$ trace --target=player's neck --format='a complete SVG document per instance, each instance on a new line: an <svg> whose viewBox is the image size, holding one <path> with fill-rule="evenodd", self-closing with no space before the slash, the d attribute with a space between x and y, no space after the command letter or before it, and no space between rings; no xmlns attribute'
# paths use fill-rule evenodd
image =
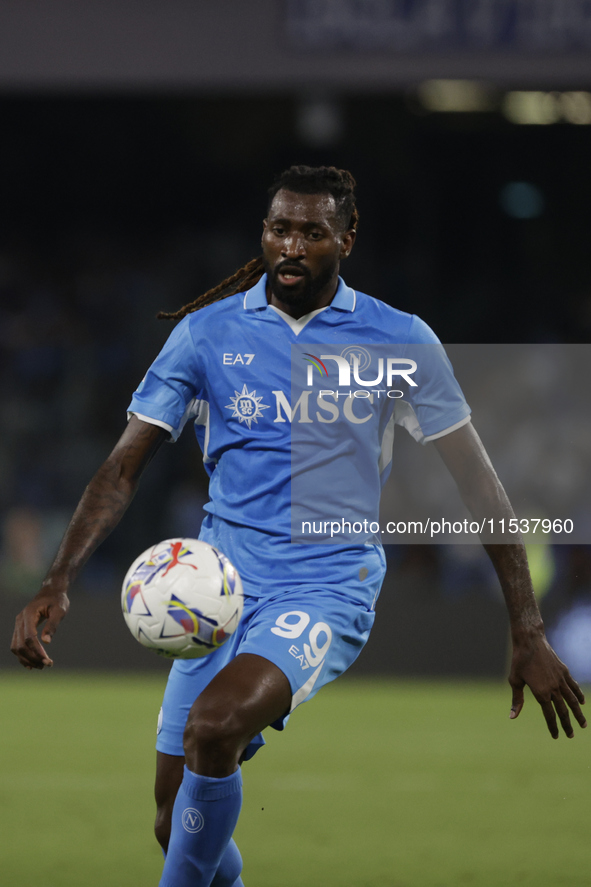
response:
<svg viewBox="0 0 591 887"><path fill-rule="evenodd" d="M314 311L330 305L336 293L338 286L338 279L335 281L332 280L316 294L310 299L295 303L284 301L273 292L269 284L267 284L267 300L269 304L275 307L296 320Z"/></svg>

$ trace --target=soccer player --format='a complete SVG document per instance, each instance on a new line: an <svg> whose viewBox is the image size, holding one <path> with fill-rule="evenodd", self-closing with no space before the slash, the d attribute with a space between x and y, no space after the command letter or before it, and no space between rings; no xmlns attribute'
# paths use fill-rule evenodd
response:
<svg viewBox="0 0 591 887"><path fill-rule="evenodd" d="M177 438L186 422L193 420L210 480L210 499L200 538L220 548L238 568L246 590L244 616L237 632L224 646L204 659L176 661L171 670L158 725L156 792L157 807L156 836L167 854L160 887L240 887L241 858L232 838L241 803L241 766L264 742L260 732L270 725L282 730L289 712L352 664L368 637L385 566L382 547L374 541L311 545L290 543L290 423L296 421L297 404L290 404L290 347L301 339L318 355L326 343L433 344L440 361L408 392L404 410L387 401L383 420L365 440L357 437L358 461L372 489L389 465L387 430L393 420L405 425L418 440L436 445L474 519L513 517L511 507L470 420L469 410L434 333L420 320L348 287L339 276L340 264L354 247L358 221L352 175L336 168L291 167L271 187L268 214L263 224L262 255L170 318L180 320L133 397L127 429L85 491L41 590L17 618L12 650L27 669L53 665L42 644L50 641L68 608L68 587L94 549L117 524L133 496L141 474L164 440ZM574 736L568 708L583 728L582 691L546 641L522 544L487 545L508 606L513 647L510 681L513 691L511 717L516 718L524 705L523 688L527 683L540 704L552 737L558 737L557 716L567 737ZM318 404L317 420L327 422L341 406L325 396ZM340 495L346 504L349 479L344 475Z"/></svg>

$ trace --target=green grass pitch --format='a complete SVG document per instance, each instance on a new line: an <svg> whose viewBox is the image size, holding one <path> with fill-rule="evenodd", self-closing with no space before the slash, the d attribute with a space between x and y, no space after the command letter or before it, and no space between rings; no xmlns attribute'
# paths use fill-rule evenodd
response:
<svg viewBox="0 0 591 887"><path fill-rule="evenodd" d="M518 721L509 722L509 687L483 683L437 683L342 679L296 711L283 735L268 730L268 746L244 767L245 801L236 837L245 859L245 887L509 887L513 885L588 885L591 880L589 829L591 818L591 736L578 729L574 740L551 741L536 703L530 697ZM163 860L151 833L155 723L164 682L161 676L61 675L57 672L2 674L2 728L0 732L0 883L20 887L148 887L157 884Z"/></svg>

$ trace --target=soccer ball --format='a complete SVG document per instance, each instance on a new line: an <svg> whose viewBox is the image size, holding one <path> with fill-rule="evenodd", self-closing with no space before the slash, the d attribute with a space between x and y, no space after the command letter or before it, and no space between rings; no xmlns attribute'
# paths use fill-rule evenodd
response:
<svg viewBox="0 0 591 887"><path fill-rule="evenodd" d="M126 575L122 587L122 608L125 620L133 636L143 645L161 655L171 658L200 658L220 647L235 631L241 618L243 606L243 590L239 574L226 556L209 544L195 539L169 539L153 546L135 560Z"/></svg>

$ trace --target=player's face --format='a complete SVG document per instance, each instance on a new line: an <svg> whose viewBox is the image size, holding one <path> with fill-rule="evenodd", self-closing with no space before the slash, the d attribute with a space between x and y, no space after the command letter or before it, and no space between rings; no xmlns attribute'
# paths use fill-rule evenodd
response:
<svg viewBox="0 0 591 887"><path fill-rule="evenodd" d="M294 316L300 316L312 310L329 304L336 292L340 260L349 255L355 236L355 231L344 231L341 221L337 218L335 201L331 194L299 194L281 188L272 202L268 217L264 222L262 242L264 263L268 278L271 302Z"/></svg>

